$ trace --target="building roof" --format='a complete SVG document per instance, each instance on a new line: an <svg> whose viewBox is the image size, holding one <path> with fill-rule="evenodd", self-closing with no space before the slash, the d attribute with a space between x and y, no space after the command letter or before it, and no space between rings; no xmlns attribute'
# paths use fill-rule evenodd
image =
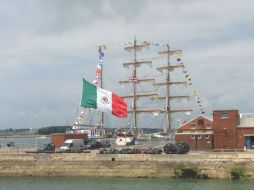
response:
<svg viewBox="0 0 254 190"><path fill-rule="evenodd" d="M254 113L241 113L240 116L240 121L238 127L241 128L254 128Z"/></svg>
<svg viewBox="0 0 254 190"><path fill-rule="evenodd" d="M199 115L189 121L182 124L181 124L180 128L181 127L187 124L191 123L198 118L201 117L210 121L213 122L213 119L206 116L202 114Z"/></svg>
<svg viewBox="0 0 254 190"><path fill-rule="evenodd" d="M214 131L212 130L208 130L210 131L188 131L178 132L174 134L176 135L203 135L214 134Z"/></svg>
<svg viewBox="0 0 254 190"><path fill-rule="evenodd" d="M237 109L219 109L217 110L212 110L215 111L240 111Z"/></svg>

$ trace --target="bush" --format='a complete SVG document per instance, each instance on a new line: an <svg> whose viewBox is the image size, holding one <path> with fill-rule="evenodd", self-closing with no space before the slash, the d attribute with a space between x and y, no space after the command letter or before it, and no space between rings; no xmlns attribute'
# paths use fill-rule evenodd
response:
<svg viewBox="0 0 254 190"><path fill-rule="evenodd" d="M99 153L102 154L117 154L118 152L118 150L114 148L102 148L104 149L100 149Z"/></svg>
<svg viewBox="0 0 254 190"><path fill-rule="evenodd" d="M171 143L167 143L164 147L164 152L167 154L176 154L177 152L177 146L175 144Z"/></svg>
<svg viewBox="0 0 254 190"><path fill-rule="evenodd" d="M181 142L176 144L177 148L177 153L180 154L186 154L188 151L189 153L190 147L187 143L183 142Z"/></svg>
<svg viewBox="0 0 254 190"><path fill-rule="evenodd" d="M231 177L233 180L242 178L243 176L244 178L244 170L240 168L233 168L231 172Z"/></svg>
<svg viewBox="0 0 254 190"><path fill-rule="evenodd" d="M164 147L164 152L167 154L187 154L185 153L189 152L190 148L188 144L183 142L182 142L175 144L171 143L167 143Z"/></svg>

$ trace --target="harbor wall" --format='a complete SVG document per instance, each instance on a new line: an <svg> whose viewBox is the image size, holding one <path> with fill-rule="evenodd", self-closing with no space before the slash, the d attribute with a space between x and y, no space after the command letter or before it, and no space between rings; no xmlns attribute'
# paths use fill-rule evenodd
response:
<svg viewBox="0 0 254 190"><path fill-rule="evenodd" d="M230 179L234 178L237 179L254 179L254 153L191 153L184 155L168 155L164 154L158 155L138 154L134 155L114 154L108 155L93 153L64 153L45 154L23 153L0 153L0 176L78 176L101 177L133 177L156 178L193 178Z"/></svg>

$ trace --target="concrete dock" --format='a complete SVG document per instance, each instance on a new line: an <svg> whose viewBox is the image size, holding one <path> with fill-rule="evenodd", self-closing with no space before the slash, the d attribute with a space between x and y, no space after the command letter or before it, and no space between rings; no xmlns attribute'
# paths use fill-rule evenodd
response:
<svg viewBox="0 0 254 190"><path fill-rule="evenodd" d="M187 154L177 155L179 154L162 154L158 155L142 154L99 154L97 150L90 153L56 153L50 154L42 153L38 154L32 153L26 153L22 150L0 149L0 176L80 176L103 177L134 177L157 178L190 178L195 177L200 178L223 179L230 179L234 178L245 179L254 179L254 152L237 152L225 153L203 152L190 152Z"/></svg>

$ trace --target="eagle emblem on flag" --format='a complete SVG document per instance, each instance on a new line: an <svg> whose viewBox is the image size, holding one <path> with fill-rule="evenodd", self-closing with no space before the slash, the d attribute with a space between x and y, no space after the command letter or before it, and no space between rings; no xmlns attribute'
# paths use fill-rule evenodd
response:
<svg viewBox="0 0 254 190"><path fill-rule="evenodd" d="M105 96L104 95L101 99L101 102L104 104L109 104L110 103L108 98Z"/></svg>

